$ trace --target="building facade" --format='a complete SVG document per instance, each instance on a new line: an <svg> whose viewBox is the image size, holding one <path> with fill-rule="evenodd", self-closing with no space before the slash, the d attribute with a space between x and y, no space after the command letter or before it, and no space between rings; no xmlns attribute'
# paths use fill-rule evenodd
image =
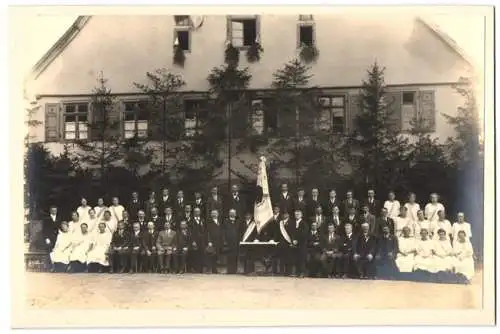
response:
<svg viewBox="0 0 500 334"><path fill-rule="evenodd" d="M181 75L186 84L183 90L183 113L186 141L194 133L206 103L206 94L209 88L207 77L211 69L224 64L224 50L229 40L241 52L239 68L248 67L252 76L249 89L255 93L246 118L250 128L258 134L266 132L272 141L273 134L290 125L276 111L258 107L266 103L265 92L271 88L272 73L298 56L303 45L313 46L320 52L317 60L310 65L312 76L310 85L318 89L318 102L322 107L318 115L317 130L335 133L347 133L353 129L353 121L360 108L356 98L367 70L375 61L386 68L385 79L389 96L393 98L397 125L403 134L410 129L410 121L418 115L426 119L429 132L443 140L453 135L453 129L442 114L453 115L463 102L453 87L462 76L470 76L473 69L461 50L444 34L434 26L420 18L404 16L379 17L367 19L366 15L357 17L354 12L348 15L344 13L324 15L257 15L81 16L34 67L26 86L26 91L37 111L33 117L43 124L30 130L33 140L44 143L56 154L76 140L90 140L88 122L93 121L90 101L97 77L102 72L112 93L116 95L116 118L120 123L120 135L127 139L137 132L139 136L147 137L152 124L158 121L136 110L145 99L133 83L145 83L147 73L159 68L167 68L173 73ZM232 168L244 176L253 177L258 155L267 153L265 147L259 152L244 151L233 155L230 161ZM259 61L250 63L243 55L256 40L264 48ZM182 49L186 59L183 68L172 63L175 46ZM226 178L229 168L223 165L216 177ZM293 172L284 170L282 177L291 177Z"/></svg>

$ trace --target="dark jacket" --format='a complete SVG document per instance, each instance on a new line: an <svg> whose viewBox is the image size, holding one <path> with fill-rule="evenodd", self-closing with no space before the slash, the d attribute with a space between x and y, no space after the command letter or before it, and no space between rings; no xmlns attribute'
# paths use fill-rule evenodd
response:
<svg viewBox="0 0 500 334"><path fill-rule="evenodd" d="M138 247L142 247L142 238L143 234L140 230L138 236L137 234L137 237L133 231L129 234L129 247L131 248Z"/></svg>
<svg viewBox="0 0 500 334"><path fill-rule="evenodd" d="M318 197L316 201L314 201L311 197L307 202L306 217L310 217L314 215L315 215L315 211L318 206L321 206L322 208L322 203Z"/></svg>
<svg viewBox="0 0 500 334"><path fill-rule="evenodd" d="M356 237L353 233L350 237L349 237L344 234L340 236L339 236L337 240L337 248L342 254L347 255L352 255L354 250L353 248L354 244L354 241Z"/></svg>
<svg viewBox="0 0 500 334"><path fill-rule="evenodd" d="M241 222L239 219L235 219L232 223L229 218L224 221L223 225L224 235L223 234L224 244L230 249L237 249L239 244L240 238L240 230Z"/></svg>
<svg viewBox="0 0 500 334"><path fill-rule="evenodd" d="M376 247L376 251L377 257L379 257L384 260L389 258L388 257L388 253L392 253L393 257L394 260L398 251L398 240L391 233L388 237L384 237L384 236L377 238Z"/></svg>
<svg viewBox="0 0 500 334"><path fill-rule="evenodd" d="M245 198L239 193L238 194L238 199L234 198L232 193L231 193L227 200L224 202L228 204L225 210L225 213L228 213L230 209L232 209L236 210L236 214L237 218L243 219L247 209L246 206Z"/></svg>
<svg viewBox="0 0 500 334"><path fill-rule="evenodd" d="M177 197L173 203L173 212L174 216L178 219L182 219L182 215L183 216L185 211L184 211L186 203L186 199L184 197L182 203L179 203L178 199Z"/></svg>
<svg viewBox="0 0 500 334"><path fill-rule="evenodd" d="M367 223L369 224L369 233L372 235L376 236L377 234L376 217L372 214L368 214L366 217L363 213L361 216L360 214L360 223L368 222Z"/></svg>
<svg viewBox="0 0 500 334"><path fill-rule="evenodd" d="M44 220L43 218L43 223L42 230L43 238L44 239L39 242L40 245L46 245L45 240L45 239L49 239L50 241L50 245L43 247L47 247L51 250L54 247L61 224L60 214L57 214L56 217L55 221L53 221L49 214Z"/></svg>
<svg viewBox="0 0 500 334"><path fill-rule="evenodd" d="M145 211L146 216L150 216L151 214L151 209L154 207L158 208L158 203L155 199L154 203L149 200L145 201L145 202L143 206Z"/></svg>
<svg viewBox="0 0 500 334"><path fill-rule="evenodd" d="M210 216L210 214L212 210L218 210L219 214L219 216L223 216L224 212L223 202L222 198L219 194L216 201L213 197L211 197L207 200L206 207L206 213L207 220Z"/></svg>
<svg viewBox="0 0 500 334"><path fill-rule="evenodd" d="M212 243L212 245L218 253L222 249L223 243L223 231L222 222L219 218L217 225L211 218L210 220L208 220L206 224L205 241L205 247L207 247L209 243Z"/></svg>
<svg viewBox="0 0 500 334"><path fill-rule="evenodd" d="M276 201L276 205L279 206L281 214L285 213L283 212L287 212L292 216L293 216L294 204L294 202L289 191L287 195L286 199L281 192L280 192Z"/></svg>
<svg viewBox="0 0 500 334"><path fill-rule="evenodd" d="M364 201L364 203L363 204L369 207L369 212L373 215L378 216L380 213L382 208L381 205L380 201L376 199L375 198L371 204L368 198Z"/></svg>
<svg viewBox="0 0 500 334"><path fill-rule="evenodd" d="M309 230L309 225L307 221L303 219L302 220L297 229L296 221L294 220L291 221L293 228L292 241L295 240L297 241L297 247L302 248L306 248L307 246L307 238Z"/></svg>
<svg viewBox="0 0 500 334"><path fill-rule="evenodd" d="M159 201L158 202L158 206L159 212L161 216L164 216L165 212L165 209L168 207L172 208L172 210L174 209L173 206L173 200L171 195L170 194L166 201L163 198L163 196L161 196Z"/></svg>
<svg viewBox="0 0 500 334"><path fill-rule="evenodd" d="M342 205L339 199L336 197L333 203L329 200L331 199L329 197L327 201L326 200L323 208L324 210L324 214L329 217L333 215L333 209L336 205L339 209L340 210L342 210Z"/></svg>
<svg viewBox="0 0 500 334"><path fill-rule="evenodd" d="M182 230L178 230L176 234L176 237L175 244L178 250L179 251L180 251L184 248L188 248L189 251L192 247L192 240L190 231L187 229L184 233Z"/></svg>
<svg viewBox="0 0 500 334"><path fill-rule="evenodd" d="M151 235L148 231L144 231L142 234L142 247L144 251L148 251L146 250L152 251L152 247L156 247L156 241L158 236L158 232L156 231L154 231Z"/></svg>
<svg viewBox="0 0 500 334"><path fill-rule="evenodd" d="M395 223L393 219L388 217L384 218L380 217L376 219L376 225L375 236L377 236L378 237L383 235L382 230L385 225L389 226L389 228L390 232L393 236L395 232Z"/></svg>
<svg viewBox="0 0 500 334"><path fill-rule="evenodd" d="M334 239L330 240L330 236L327 231L327 233L324 235L323 235L320 242L321 242L321 249L324 251L338 251L339 244L338 242L339 236L338 236L334 234L333 238Z"/></svg>
<svg viewBox="0 0 500 334"><path fill-rule="evenodd" d="M190 238L191 244L195 241L197 250L201 250L204 249L206 233L206 224L204 219L202 217L200 220L200 224L198 224L194 218L188 223L190 234Z"/></svg>
<svg viewBox="0 0 500 334"><path fill-rule="evenodd" d="M124 229L121 234L121 236L119 231L118 230L114 232L112 238L111 243L111 247L129 247L130 239L129 232Z"/></svg>
<svg viewBox="0 0 500 334"><path fill-rule="evenodd" d="M376 240L374 236L369 234L367 240L364 235L361 234L356 237L354 241L353 246L354 254L360 255L362 259L363 258L370 254L375 257L376 249Z"/></svg>
<svg viewBox="0 0 500 334"><path fill-rule="evenodd" d="M135 202L132 200L131 200L126 208L126 209L129 214L131 222L132 221L136 221L137 219L137 215L139 210L144 210L144 205L138 198L137 202Z"/></svg>
<svg viewBox="0 0 500 334"><path fill-rule="evenodd" d="M341 229L341 230L343 234L345 230L344 226L348 223L351 223L353 227L353 233L356 234L360 233L361 229L361 220L357 214L356 216L355 214L354 219L350 220L349 215L346 215L343 221L343 223Z"/></svg>
<svg viewBox="0 0 500 334"><path fill-rule="evenodd" d="M280 247L286 247L290 246L292 241L294 240L295 230L295 222L291 219L289 218L284 227L285 231L286 231L290 238L290 243L285 239L281 230L280 226L280 222L277 222L277 226L278 236L277 240L275 240L279 242Z"/></svg>
<svg viewBox="0 0 500 334"><path fill-rule="evenodd" d="M310 232L309 230L307 237L307 242L306 240L307 248L309 253L320 253L321 251L321 242L322 236L318 230L314 235L311 230Z"/></svg>
<svg viewBox="0 0 500 334"><path fill-rule="evenodd" d="M303 197L301 201L300 201L298 197L295 197L293 201L293 210L301 210L304 216L307 215L307 201L305 197ZM290 213L291 215L291 212Z"/></svg>
<svg viewBox="0 0 500 334"><path fill-rule="evenodd" d="M147 220L148 222L151 221L153 222L155 226L155 230L158 231L158 232L163 230L164 228L164 219L159 215L158 215L154 218L150 216Z"/></svg>
<svg viewBox="0 0 500 334"><path fill-rule="evenodd" d="M360 205L358 200L354 199L353 198L351 203L347 199L342 202L342 206L339 208L342 212L343 215L346 216L349 214L349 210L353 207L356 211L356 215L357 214L359 213Z"/></svg>

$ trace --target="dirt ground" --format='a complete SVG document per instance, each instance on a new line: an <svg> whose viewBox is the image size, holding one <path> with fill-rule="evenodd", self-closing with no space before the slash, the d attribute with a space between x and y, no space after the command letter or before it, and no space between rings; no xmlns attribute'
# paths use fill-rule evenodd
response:
<svg viewBox="0 0 500 334"><path fill-rule="evenodd" d="M439 284L395 281L339 279L288 278L280 277L250 277L239 275L225 275L189 274L181 275L141 274L72 274L26 273L26 308L31 309L153 309L220 309L235 308L258 309L264 308L283 309L370 309L393 308L413 309L417 308L434 309L469 309L482 307L482 276L480 271L469 285Z"/></svg>

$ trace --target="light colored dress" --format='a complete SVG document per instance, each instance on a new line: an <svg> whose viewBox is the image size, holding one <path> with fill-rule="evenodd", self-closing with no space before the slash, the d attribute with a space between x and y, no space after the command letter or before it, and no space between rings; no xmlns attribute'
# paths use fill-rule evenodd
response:
<svg viewBox="0 0 500 334"><path fill-rule="evenodd" d="M125 210L123 206L121 205L113 206L113 205L109 207L110 212L111 210L111 215L112 219L119 221L123 220L123 213Z"/></svg>
<svg viewBox="0 0 500 334"><path fill-rule="evenodd" d="M99 207L101 206L97 206L93 208L96 214L96 218L99 220L101 220L103 218L104 212L109 208L105 206Z"/></svg>
<svg viewBox="0 0 500 334"><path fill-rule="evenodd" d="M420 239L416 241L416 250L415 263L414 270L421 270L431 272L435 272L434 265L435 256L433 254L434 248L434 241L429 238L426 241Z"/></svg>
<svg viewBox="0 0 500 334"><path fill-rule="evenodd" d="M92 241L91 236L88 232L84 234L80 233L72 233L72 244L71 248L72 248L70 256L70 261L78 261L82 263L87 263L87 254L89 250Z"/></svg>
<svg viewBox="0 0 500 334"><path fill-rule="evenodd" d="M430 222L439 220L438 213L438 211L445 211L445 207L439 202L435 204L431 203L429 203L425 206L424 213L424 214L427 220L432 221Z"/></svg>
<svg viewBox="0 0 500 334"><path fill-rule="evenodd" d="M458 232L460 231L464 231L466 235L466 239L467 238L470 240L472 236L471 230L471 226L469 223L465 222L461 223L455 222L452 227L452 235L454 240L457 240L458 238Z"/></svg>
<svg viewBox="0 0 500 334"><path fill-rule="evenodd" d="M392 201L392 202L388 200L384 202L384 208L386 208L388 212L388 217L395 219L400 213L400 202L396 200Z"/></svg>
<svg viewBox="0 0 500 334"><path fill-rule="evenodd" d="M401 237L398 240L399 251L395 261L398 268L400 272L412 272L414 267L416 246L416 242L415 238L411 237L407 238Z"/></svg>
<svg viewBox="0 0 500 334"><path fill-rule="evenodd" d="M446 237L449 239L452 234L452 226L448 219L444 219L446 220L440 221L441 220L431 222L430 225L430 232L435 240L439 239L438 232L439 229L443 229L446 233Z"/></svg>
<svg viewBox="0 0 500 334"><path fill-rule="evenodd" d="M99 220L97 217L93 219L89 217L87 221L86 222L88 226L88 230L90 233L94 233L98 231L98 224Z"/></svg>
<svg viewBox="0 0 500 334"><path fill-rule="evenodd" d="M415 222L419 219L418 218L417 214L420 209L420 205L417 203L412 203L414 204L408 203L406 203L405 206L407 209L409 219Z"/></svg>
<svg viewBox="0 0 500 334"><path fill-rule="evenodd" d="M112 235L107 230L103 233L95 233L92 237L91 243L92 247L88 254L87 259L87 263L96 263L100 264L104 266L108 266L109 262L108 253L111 241Z"/></svg>
<svg viewBox="0 0 500 334"><path fill-rule="evenodd" d="M435 254L434 259L434 272L445 271L452 271L454 266L455 259L453 255L455 255L450 241L448 237L446 240L434 240L435 245L434 246L434 250Z"/></svg>
<svg viewBox="0 0 500 334"><path fill-rule="evenodd" d="M407 217L396 217L395 219L394 217L395 229L395 236L397 237L401 237L402 235L402 231L404 227L408 227L410 230L410 237L414 237L415 235L415 227L413 222Z"/></svg>
<svg viewBox="0 0 500 334"><path fill-rule="evenodd" d="M64 232L60 231L57 238L54 248L50 254L50 258L53 263L58 263L69 264L71 251L72 251L72 247L73 236L71 232Z"/></svg>
<svg viewBox="0 0 500 334"><path fill-rule="evenodd" d="M415 231L415 236L418 238L416 239L420 239L420 233L422 229L427 229L429 233L429 237L431 237L430 232L431 225L429 221L427 220L422 220L424 221L417 220L415 223L414 227Z"/></svg>
<svg viewBox="0 0 500 334"><path fill-rule="evenodd" d="M117 229L118 220L117 222L116 220L112 218L108 221L102 220L98 223L102 223L106 224L106 228L112 235ZM97 227L96 230L97 231L98 231Z"/></svg>
<svg viewBox="0 0 500 334"><path fill-rule="evenodd" d="M455 272L463 274L466 278L470 280L474 276L475 272L473 254L474 256L473 249L471 243L467 240L462 243L457 241L453 245L453 250L455 254L455 260L454 262Z"/></svg>
<svg viewBox="0 0 500 334"><path fill-rule="evenodd" d="M89 211L91 208L88 204L86 207L80 206L76 210L79 216L79 220L82 221L87 221L89 217Z"/></svg>

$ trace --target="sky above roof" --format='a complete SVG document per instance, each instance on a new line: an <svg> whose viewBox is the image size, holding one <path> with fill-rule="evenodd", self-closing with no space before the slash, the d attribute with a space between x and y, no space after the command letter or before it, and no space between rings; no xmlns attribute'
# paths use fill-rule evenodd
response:
<svg viewBox="0 0 500 334"><path fill-rule="evenodd" d="M30 24L25 26L22 32L22 36L19 40L22 45L23 52L21 54L24 74L27 74L32 67L45 53L64 33L73 23L77 16L67 15L30 15L29 20ZM459 15L437 14L435 15L428 15L423 18L430 21L435 24L458 44L476 67L483 68L484 50L484 36L483 17L479 15Z"/></svg>

